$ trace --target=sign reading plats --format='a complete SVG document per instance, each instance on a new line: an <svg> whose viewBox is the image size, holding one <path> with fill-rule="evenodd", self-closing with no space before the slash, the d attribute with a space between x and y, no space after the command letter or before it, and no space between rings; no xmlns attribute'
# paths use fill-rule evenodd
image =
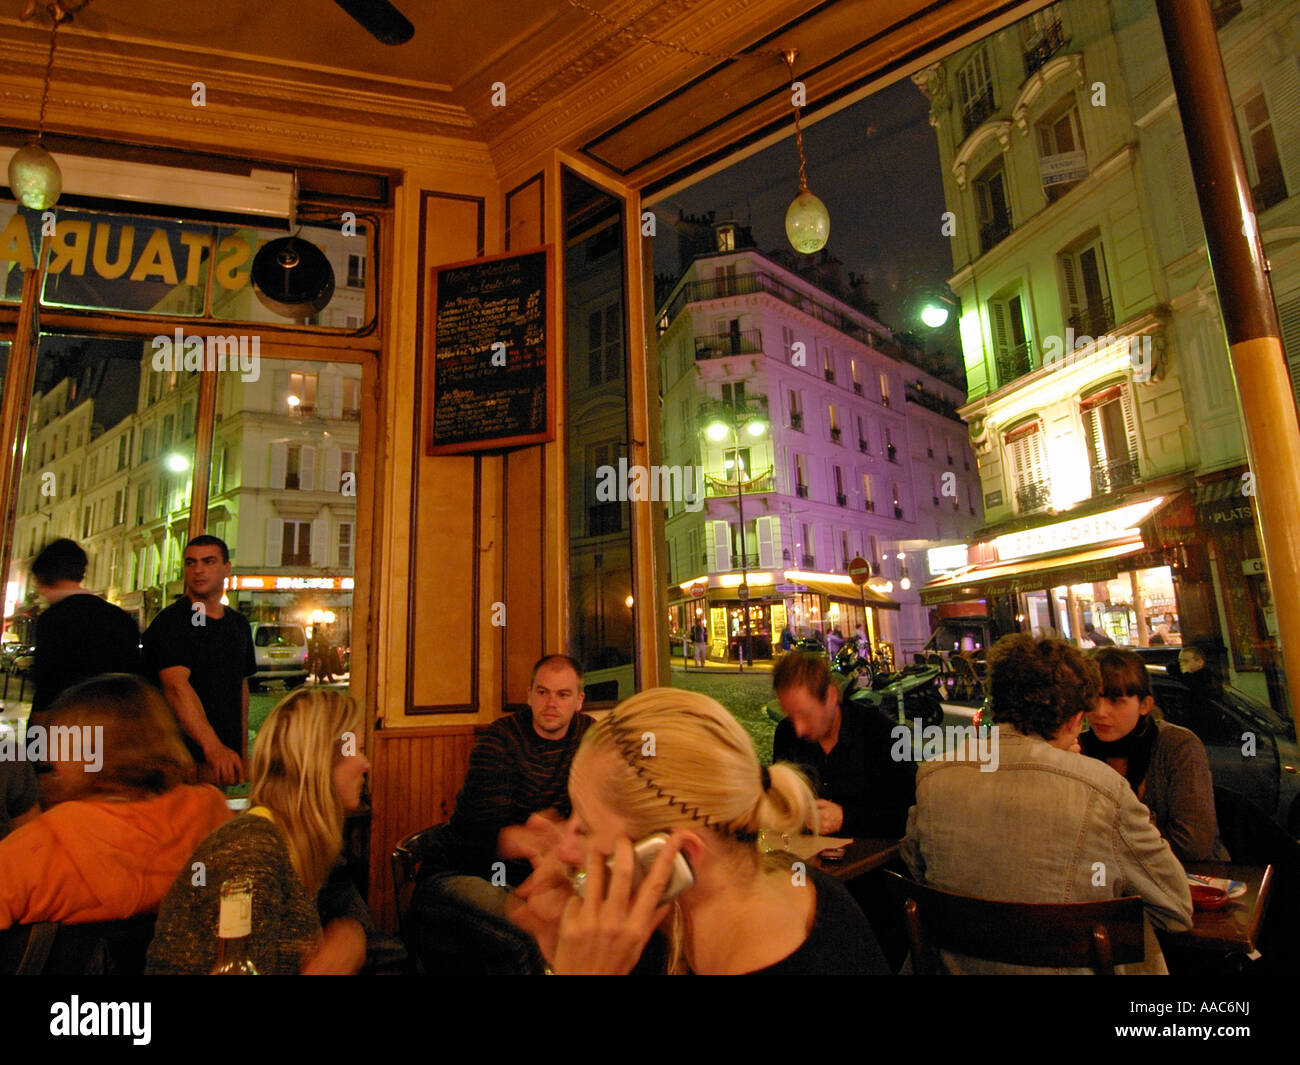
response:
<svg viewBox="0 0 1300 1065"><path fill-rule="evenodd" d="M553 322L552 247L546 247L436 267L432 277L430 397L432 412L428 454L449 454L545 442L554 439L554 361L551 357Z"/></svg>

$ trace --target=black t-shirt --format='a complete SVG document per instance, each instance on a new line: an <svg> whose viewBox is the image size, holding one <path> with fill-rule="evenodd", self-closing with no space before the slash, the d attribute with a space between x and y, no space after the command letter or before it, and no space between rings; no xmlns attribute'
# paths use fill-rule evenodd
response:
<svg viewBox="0 0 1300 1065"><path fill-rule="evenodd" d="M836 745L826 754L818 743L798 739L789 718L778 723L774 739L773 761L793 761L807 771L818 797L839 804L844 809L844 823L836 834L846 836L902 837L910 808L915 802L915 762L892 759L892 726L882 713L846 701L842 706L842 721Z"/></svg>
<svg viewBox="0 0 1300 1065"><path fill-rule="evenodd" d="M836 879L810 866L808 886L817 891L816 908L813 926L805 942L786 958L750 975L891 975L891 971L864 913L849 893Z"/></svg>
<svg viewBox="0 0 1300 1065"><path fill-rule="evenodd" d="M44 712L61 692L79 682L104 673L117 672L136 673L140 672L139 629L137 622L123 610L90 593L75 593L55 602L39 615L36 625L36 649L33 670L34 688L32 710L34 714Z"/></svg>
<svg viewBox="0 0 1300 1065"><path fill-rule="evenodd" d="M38 804L40 797L37 779L30 761L0 761L0 839L13 830L13 820L26 813Z"/></svg>
<svg viewBox="0 0 1300 1065"><path fill-rule="evenodd" d="M242 687L244 679L257 671L249 622L241 614L227 606L219 618L209 615L202 618L204 624L194 624L197 617L193 602L186 596L159 613L144 634L144 668L147 675L161 685L160 672L168 667L183 666L190 670L189 682L202 704L208 721L223 745L242 754L245 747L242 718ZM186 743L196 760L203 761L201 749L186 735Z"/></svg>

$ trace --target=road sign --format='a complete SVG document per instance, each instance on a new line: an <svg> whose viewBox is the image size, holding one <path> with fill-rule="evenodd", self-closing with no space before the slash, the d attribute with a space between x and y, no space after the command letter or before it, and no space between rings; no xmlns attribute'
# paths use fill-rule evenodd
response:
<svg viewBox="0 0 1300 1065"><path fill-rule="evenodd" d="M739 585L737 590L738 598L742 601L748 600L749 596L749 586L746 584Z"/></svg>
<svg viewBox="0 0 1300 1065"><path fill-rule="evenodd" d="M699 598L704 596L707 590L707 584L704 582L697 582L691 586L690 591L691 596L695 598Z"/></svg>
<svg viewBox="0 0 1300 1065"><path fill-rule="evenodd" d="M870 564L863 558L859 556L851 560L848 570L850 576L854 584L860 586L864 586L869 580L871 573Z"/></svg>

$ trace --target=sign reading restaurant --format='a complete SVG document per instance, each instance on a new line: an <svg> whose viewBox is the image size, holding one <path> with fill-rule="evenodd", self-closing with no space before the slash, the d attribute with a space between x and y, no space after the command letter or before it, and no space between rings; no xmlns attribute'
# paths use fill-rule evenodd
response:
<svg viewBox="0 0 1300 1065"><path fill-rule="evenodd" d="M1123 507L1057 523L1038 527L996 537L993 542L1000 560L1004 561L1054 553L1113 541L1138 540L1140 535L1137 525L1163 503L1163 497L1156 497Z"/></svg>
<svg viewBox="0 0 1300 1065"><path fill-rule="evenodd" d="M353 590L355 582L354 577L334 577L275 575L233 575L227 579L227 586L232 589L275 591L316 590Z"/></svg>

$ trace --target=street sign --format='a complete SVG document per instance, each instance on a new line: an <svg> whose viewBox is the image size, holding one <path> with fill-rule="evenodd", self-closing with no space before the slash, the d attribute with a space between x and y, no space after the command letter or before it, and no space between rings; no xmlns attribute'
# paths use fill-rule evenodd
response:
<svg viewBox="0 0 1300 1065"><path fill-rule="evenodd" d="M738 598L742 601L748 600L749 596L749 588L747 584L740 584L737 590Z"/></svg>
<svg viewBox="0 0 1300 1065"><path fill-rule="evenodd" d="M691 586L690 591L691 596L695 598L699 598L704 596L707 590L707 584L704 582L697 582Z"/></svg>
<svg viewBox="0 0 1300 1065"><path fill-rule="evenodd" d="M850 576L854 584L860 586L864 586L869 580L871 574L870 565L864 558L858 556L851 561L848 570Z"/></svg>

